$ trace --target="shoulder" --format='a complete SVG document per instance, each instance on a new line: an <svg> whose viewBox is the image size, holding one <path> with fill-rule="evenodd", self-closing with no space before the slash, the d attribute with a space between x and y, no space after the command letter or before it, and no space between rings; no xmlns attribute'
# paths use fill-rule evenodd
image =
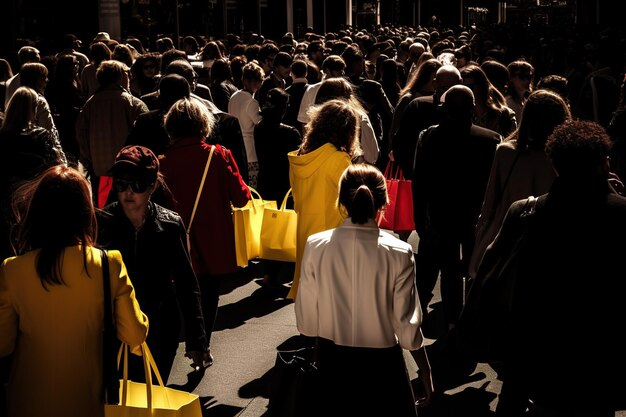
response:
<svg viewBox="0 0 626 417"><path fill-rule="evenodd" d="M476 125L472 125L470 132L473 136L486 139L494 142L494 145L500 143L502 139L501 135L497 132L490 129L486 128Z"/></svg>
<svg viewBox="0 0 626 417"><path fill-rule="evenodd" d="M161 206L157 204L154 204L155 216L160 222L165 223L177 224L181 223L181 219L180 215L176 212Z"/></svg>
<svg viewBox="0 0 626 417"><path fill-rule="evenodd" d="M336 229L330 229L324 231L315 233L311 235L307 238L307 247L317 248L325 246L330 240L333 234Z"/></svg>
<svg viewBox="0 0 626 417"><path fill-rule="evenodd" d="M383 247L387 250L393 252L398 252L410 255L412 256L413 252L412 246L408 243L397 238L388 232L380 229L379 240L379 245Z"/></svg>

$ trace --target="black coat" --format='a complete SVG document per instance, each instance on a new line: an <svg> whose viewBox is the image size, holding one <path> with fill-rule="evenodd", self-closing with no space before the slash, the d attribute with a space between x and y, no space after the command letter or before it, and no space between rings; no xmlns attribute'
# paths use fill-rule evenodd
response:
<svg viewBox="0 0 626 417"><path fill-rule="evenodd" d="M147 341L153 351L159 348L151 345L151 340L162 340L164 335L154 333L165 333L166 339L173 338L178 341L180 330L180 317L178 307L182 312L187 351L207 351L207 341L202 313L199 286L190 262L186 247L185 229L179 214L151 202L149 214L142 228L137 232L132 224L125 215L120 204L115 202L98 211L98 243L107 249L115 249L120 251L136 292L137 299L142 310L150 319L150 330Z"/></svg>
<svg viewBox="0 0 626 417"><path fill-rule="evenodd" d="M626 267L624 261L626 250L626 198L611 192L605 179L599 178L586 183L569 181L559 177L555 181L549 193L539 198L528 238L523 261L517 275L516 297L514 303L513 339L507 369L507 379L519 387L526 386L529 396L542 406L556 409L595 410L624 409L626 388L626 336L623 330L626 326ZM500 240L505 241L518 232L517 218L523 203L515 202L511 206L494 245Z"/></svg>

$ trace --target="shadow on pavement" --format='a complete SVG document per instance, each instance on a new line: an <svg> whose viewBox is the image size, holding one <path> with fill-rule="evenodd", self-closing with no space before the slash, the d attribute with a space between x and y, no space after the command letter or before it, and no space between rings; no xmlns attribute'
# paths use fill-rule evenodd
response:
<svg viewBox="0 0 626 417"><path fill-rule="evenodd" d="M243 325L251 318L258 318L263 317L293 302L294 301L283 298L288 290L286 287L282 292L277 292L260 286L259 289L255 290L251 295L240 300L238 302L225 305L219 307L215 325L213 331L218 331L226 329L233 329Z"/></svg>

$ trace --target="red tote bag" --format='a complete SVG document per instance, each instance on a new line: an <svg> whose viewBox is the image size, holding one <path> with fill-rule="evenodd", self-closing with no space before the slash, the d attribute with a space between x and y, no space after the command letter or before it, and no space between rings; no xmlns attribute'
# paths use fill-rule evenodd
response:
<svg viewBox="0 0 626 417"><path fill-rule="evenodd" d="M386 181L388 194L390 202L385 211L380 213L377 220L379 227L397 232L404 231L411 231L415 229L413 208L412 191L412 182L405 179L399 165L394 163L393 161L389 161L386 167L384 174Z"/></svg>

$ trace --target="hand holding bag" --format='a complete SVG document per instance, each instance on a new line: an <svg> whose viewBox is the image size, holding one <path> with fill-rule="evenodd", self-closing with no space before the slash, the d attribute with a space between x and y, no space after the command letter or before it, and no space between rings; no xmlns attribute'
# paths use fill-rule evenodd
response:
<svg viewBox="0 0 626 417"><path fill-rule="evenodd" d="M404 178L402 171L399 165L390 160L387 165L384 174L386 181L389 204L387 208L379 213L377 220L379 227L389 230L396 231L411 231L415 229L414 219L412 189L412 181Z"/></svg>
<svg viewBox="0 0 626 417"><path fill-rule="evenodd" d="M141 347L144 366L146 383L137 383L128 380L128 364L129 344L122 344L118 356L118 365L123 355L123 377L121 389L121 403L113 405L105 404L105 417L202 417L200 401L197 395L164 386L162 379L147 344L144 342ZM152 385L152 371L157 379L159 385Z"/></svg>
<svg viewBox="0 0 626 417"><path fill-rule="evenodd" d="M259 193L250 186L252 198L245 206L240 208L232 207L236 251L237 265L241 267L247 267L249 260L259 257L261 252L260 248L261 244L261 230L265 208L277 209L277 201L269 201L263 200ZM254 198L255 194L259 198Z"/></svg>
<svg viewBox="0 0 626 417"><path fill-rule="evenodd" d="M264 259L289 262L296 262L297 222L297 213L291 209L286 209L286 204L291 192L290 188L282 202L280 209L269 208L265 207L263 218L261 232L261 239L260 258Z"/></svg>

